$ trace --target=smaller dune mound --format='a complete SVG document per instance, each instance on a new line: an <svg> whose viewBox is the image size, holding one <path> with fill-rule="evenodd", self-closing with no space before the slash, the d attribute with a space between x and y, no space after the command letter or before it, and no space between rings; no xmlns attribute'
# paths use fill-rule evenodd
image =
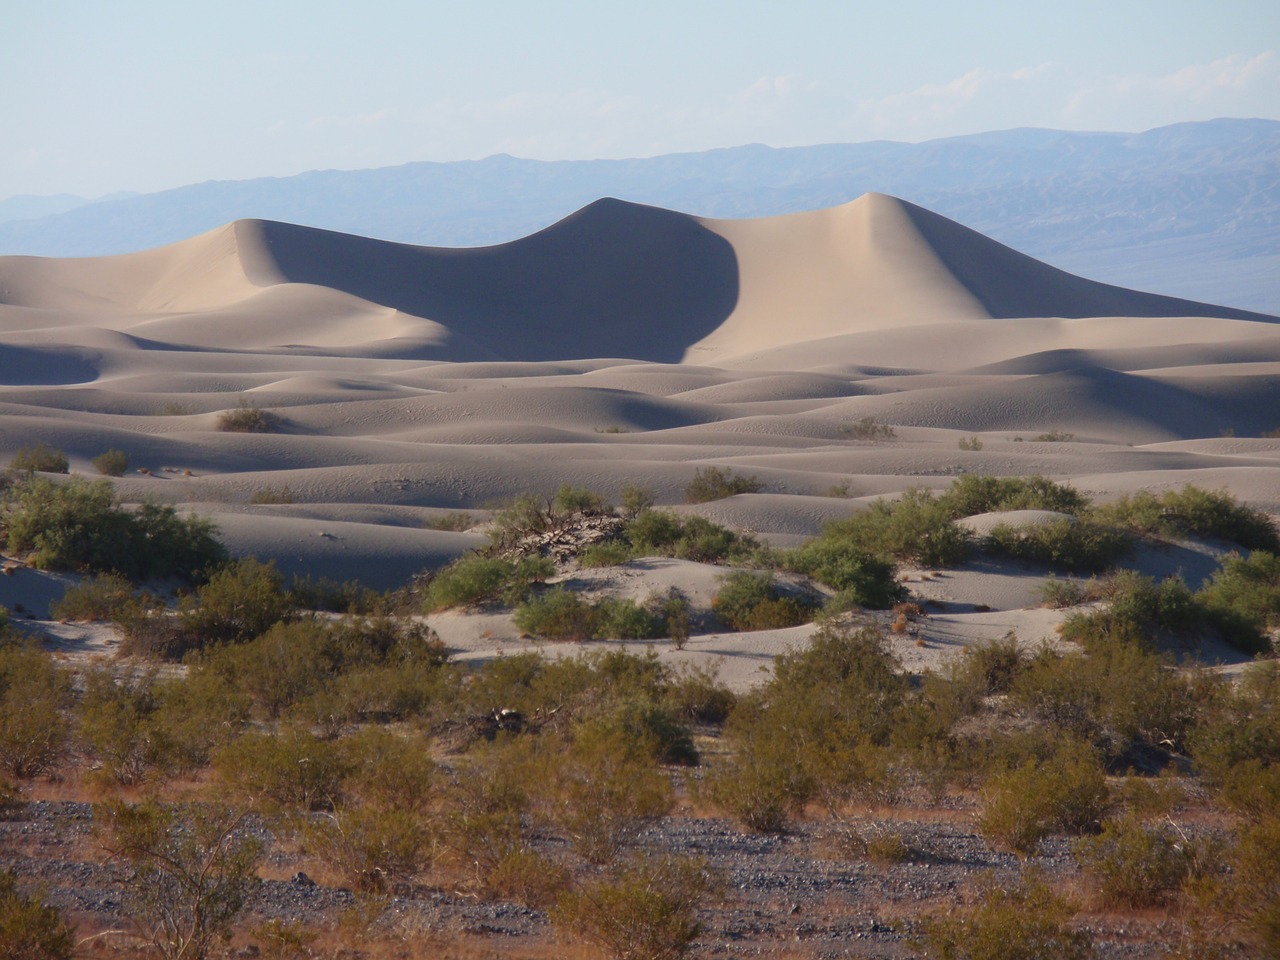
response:
<svg viewBox="0 0 1280 960"><path fill-rule="evenodd" d="M986 536L999 527L1005 527L1017 530L1032 529L1065 521L1074 523L1074 518L1068 514L1046 510L1012 510L978 514L957 520L958 525L968 530L976 536Z"/></svg>

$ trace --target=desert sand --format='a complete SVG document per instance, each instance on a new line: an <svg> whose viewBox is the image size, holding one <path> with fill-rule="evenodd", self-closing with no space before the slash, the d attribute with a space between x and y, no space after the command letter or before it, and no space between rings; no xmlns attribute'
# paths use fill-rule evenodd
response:
<svg viewBox="0 0 1280 960"><path fill-rule="evenodd" d="M113 482L123 501L158 500L213 517L232 551L276 560L282 571L391 587L485 542L482 528L460 533L427 528L441 514L486 509L521 491L549 494L566 482L616 497L627 483L651 487L660 505L678 504L696 468L712 465L759 477L764 491L686 509L785 547L817 534L823 523L915 485L944 489L957 474L1048 475L1098 498L1192 484L1227 490L1255 507L1280 515L1280 438L1261 438L1280 426L1280 320L1096 283L1053 269L914 205L874 193L834 209L761 220L719 221L604 199L530 237L496 247L450 250L407 246L278 223L244 220L166 248L84 261L0 257L0 463L36 439L67 452L73 472L94 476L91 459L111 447L129 454L131 473ZM924 665L977 640L1014 632L1027 643L1053 638L1057 614L1035 607L1043 570L991 569L979 563L938 576L908 571L911 588L936 603L920 634L899 641L908 665ZM736 687L757 681L775 653L805 641L810 627L756 634L698 635L671 659L718 664ZM707 601L722 570L673 561L641 561L609 571L565 572L585 589L641 597L672 583ZM447 613L430 622L461 656L481 657L524 647L508 616ZM1186 544L1139 559L1144 568L1203 577L1213 566L1214 545ZM43 616L55 587L29 570L0 580L0 602ZM249 402L280 418L270 434L218 432L218 413ZM895 428L892 439L854 440L847 427L866 417ZM264 491L293 502L254 505Z"/></svg>

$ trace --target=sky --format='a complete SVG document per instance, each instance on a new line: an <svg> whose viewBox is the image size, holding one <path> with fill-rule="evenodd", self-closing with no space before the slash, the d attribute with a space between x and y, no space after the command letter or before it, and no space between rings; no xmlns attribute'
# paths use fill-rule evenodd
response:
<svg viewBox="0 0 1280 960"><path fill-rule="evenodd" d="M0 0L0 197L69 193L93 198L121 191L152 192L196 182L480 158L501 153L543 160L639 157L756 143L783 146L890 139L910 142L1021 126L1137 132L1172 123L1228 116L1280 119L1280 3L1275 0L1075 0L982 0L843 2L537 0L362 0L220 0L215 4L143 0Z"/></svg>

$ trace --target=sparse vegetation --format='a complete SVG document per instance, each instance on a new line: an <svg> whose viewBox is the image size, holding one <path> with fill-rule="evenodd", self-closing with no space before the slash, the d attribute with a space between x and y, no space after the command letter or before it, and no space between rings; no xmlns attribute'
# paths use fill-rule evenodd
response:
<svg viewBox="0 0 1280 960"><path fill-rule="evenodd" d="M120 477L129 469L129 459L126 453L117 449L110 449L92 459L92 463L97 472L105 476Z"/></svg>
<svg viewBox="0 0 1280 960"><path fill-rule="evenodd" d="M811 598L789 594L779 589L771 574L758 574L745 571L735 571L722 578L722 585L712 602L712 611L733 629L742 631L773 629L798 625L810 621L817 609L817 603Z"/></svg>
<svg viewBox="0 0 1280 960"><path fill-rule="evenodd" d="M276 415L261 409L254 403L242 398L234 409L223 411L217 418L217 429L222 432L249 433L267 433L275 429L280 420Z"/></svg>
<svg viewBox="0 0 1280 960"><path fill-rule="evenodd" d="M757 492L763 489L763 484L754 476L744 476L719 467L696 468L694 477L685 488L685 503L698 504L717 500L740 494Z"/></svg>
<svg viewBox="0 0 1280 960"><path fill-rule="evenodd" d="M978 437L975 436L970 438L961 438L958 442L958 449L966 451L980 451L983 447L983 441Z"/></svg>
<svg viewBox="0 0 1280 960"><path fill-rule="evenodd" d="M15 454L10 463L10 468L15 471L29 473L39 472L65 474L69 473L69 460L61 450L52 448L41 441L35 444L22 447Z"/></svg>
<svg viewBox="0 0 1280 960"><path fill-rule="evenodd" d="M865 416L850 424L845 425L842 429L845 434L854 439L874 441L896 439L896 430L891 426L880 423L874 418L870 416Z"/></svg>
<svg viewBox="0 0 1280 960"><path fill-rule="evenodd" d="M1075 437L1073 433L1062 431L1052 431L1035 436L1034 440L1038 442L1045 442L1062 443L1074 441Z"/></svg>
<svg viewBox="0 0 1280 960"><path fill-rule="evenodd" d="M0 871L0 954L11 960L69 960L74 956L76 943L73 929L57 909L41 903L36 897L23 895L17 888L17 876L9 870Z"/></svg>
<svg viewBox="0 0 1280 960"><path fill-rule="evenodd" d="M295 498L288 485L278 488L265 488L255 491L250 498L250 503L254 505L267 505L290 504L295 502Z"/></svg>

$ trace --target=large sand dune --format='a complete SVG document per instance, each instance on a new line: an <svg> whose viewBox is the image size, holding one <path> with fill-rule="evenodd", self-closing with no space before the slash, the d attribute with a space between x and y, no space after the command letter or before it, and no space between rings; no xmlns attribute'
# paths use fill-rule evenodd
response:
<svg viewBox="0 0 1280 960"><path fill-rule="evenodd" d="M1261 508L1280 513L1280 439L1262 437L1280 426L1280 323L1274 318L1107 286L1060 272L920 208L877 194L838 208L764 220L716 221L606 199L519 242L489 248L448 250L394 244L277 223L244 220L173 246L126 256L80 260L0 257L0 462L36 439L66 450L74 472L92 474L91 459L111 446L126 451L136 471L114 483L123 499L178 502L216 517L233 548L275 558L285 570L390 586L481 542L480 536L427 529L428 521L450 510L478 510L521 491L549 492L565 482L615 495L630 482L652 487L661 503L677 503L697 467L715 465L758 476L765 491L691 509L788 546L818 532L822 523L916 484L944 488L958 473L1049 474L1101 497L1191 482L1229 489ZM1003 631L1040 573L988 580L952 580L953 630ZM280 418L275 432L254 435L219 432L218 413L250 401ZM867 417L895 428L892 438L858 439L850 427ZM988 620L964 621L982 588L992 591ZM756 642L751 669L792 635ZM251 504L265 490L293 503Z"/></svg>

